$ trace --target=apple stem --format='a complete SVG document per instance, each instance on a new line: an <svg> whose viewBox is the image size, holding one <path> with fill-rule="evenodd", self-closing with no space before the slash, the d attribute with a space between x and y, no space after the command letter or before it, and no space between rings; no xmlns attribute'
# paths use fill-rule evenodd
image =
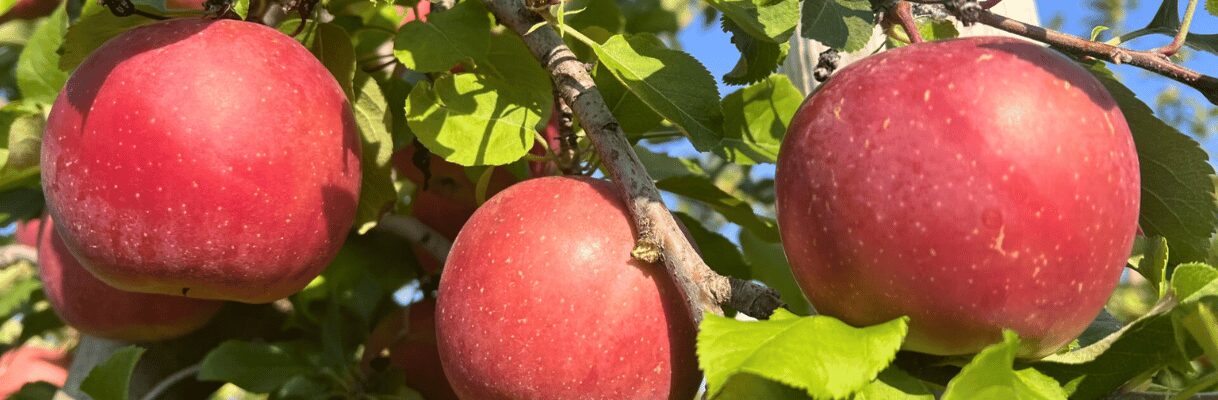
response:
<svg viewBox="0 0 1218 400"><path fill-rule="evenodd" d="M1178 31L1170 44L1150 51L1169 57L1176 54L1184 44L1190 29L1191 21L1194 15L1198 0L1189 0L1185 13L1183 17Z"/></svg>
<svg viewBox="0 0 1218 400"><path fill-rule="evenodd" d="M890 8L884 12L884 19L888 19L895 20L905 31L910 43L922 43L924 40L918 28L912 12L912 5L906 1L899 1Z"/></svg>
<svg viewBox="0 0 1218 400"><path fill-rule="evenodd" d="M579 119L585 133L592 143L606 171L624 198L638 234L638 247L655 250L656 261L663 263L666 271L685 301L686 308L695 322L700 323L706 313L721 314L720 304L754 304L758 306L739 310L753 317L765 318L783 304L775 291L750 281L742 281L737 284L711 270L688 241L662 200L653 180L647 173L598 89L587 68L564 43L552 24L547 24L543 16L531 10L520 0L485 0L487 6L501 24L520 35L534 56L548 69L558 92ZM566 33L591 46L599 44L562 25ZM747 299L737 297L750 296L755 298Z"/></svg>
<svg viewBox="0 0 1218 400"><path fill-rule="evenodd" d="M170 18L163 16L146 12L138 9L131 0L102 0L101 4L109 9L114 16L121 17L126 17L132 15L137 15L156 20L166 20Z"/></svg>
<svg viewBox="0 0 1218 400"><path fill-rule="evenodd" d="M0 269L12 265L19 261L26 261L32 263L37 263L37 251L33 247L17 244L0 246Z"/></svg>

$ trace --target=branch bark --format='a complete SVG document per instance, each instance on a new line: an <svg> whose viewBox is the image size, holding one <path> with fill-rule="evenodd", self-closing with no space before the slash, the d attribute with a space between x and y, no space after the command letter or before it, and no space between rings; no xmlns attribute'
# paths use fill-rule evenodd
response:
<svg viewBox="0 0 1218 400"><path fill-rule="evenodd" d="M1172 62L1167 56L1155 51L1135 51L1047 29L1002 16L988 11L982 11L979 22L1011 33L1043 42L1059 50L1078 55L1091 57L1119 64L1126 63L1167 77L1194 88L1214 104L1218 104L1218 78L1211 77Z"/></svg>
<svg viewBox="0 0 1218 400"><path fill-rule="evenodd" d="M752 282L737 280L717 274L705 264L678 227L672 215L661 200L659 192L632 148L585 67L564 43L552 27L546 25L530 31L545 19L526 7L522 0L485 0L488 7L501 23L522 37L532 53L550 73L557 90L578 118L613 181L625 199L639 236L635 254L641 258L661 262L686 301L686 307L695 321L700 323L705 312L721 314L720 305L728 305L754 318L767 318L775 309L784 305L776 292Z"/></svg>
<svg viewBox="0 0 1218 400"><path fill-rule="evenodd" d="M452 246L452 242L436 231L415 218L391 214L385 214L377 225L377 229L382 229L402 237L411 242L419 245L442 264L446 262L447 256Z"/></svg>

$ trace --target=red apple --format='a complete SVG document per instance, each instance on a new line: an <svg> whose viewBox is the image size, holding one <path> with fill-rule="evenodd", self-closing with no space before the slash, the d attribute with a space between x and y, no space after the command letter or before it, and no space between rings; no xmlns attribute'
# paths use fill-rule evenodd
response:
<svg viewBox="0 0 1218 400"><path fill-rule="evenodd" d="M777 214L784 247L800 287L819 311L855 325L875 324L905 315L912 319L906 349L941 355L972 353L1001 340L1001 329L1008 328L1021 334L1023 356L1042 356L1059 349L1078 336L1101 309L1119 279L1134 237L1139 209L1139 168L1130 131L1114 100L1094 77L1070 60L1038 45L1014 39L987 37L917 44L871 56L840 71L799 108L781 148L776 172Z"/></svg>
<svg viewBox="0 0 1218 400"><path fill-rule="evenodd" d="M11 8L0 17L0 23L7 22L13 20L29 20L38 18L52 14L63 2L60 0L17 0Z"/></svg>
<svg viewBox="0 0 1218 400"><path fill-rule="evenodd" d="M348 102L334 78L310 52L293 39L267 26L240 21L182 18L136 28L110 40L85 60L70 78L50 112L42 149L42 179L50 213L56 218L63 240L88 270L107 283L123 290L259 303L281 299L301 289L332 261L353 222L360 184L360 141Z"/></svg>
<svg viewBox="0 0 1218 400"><path fill-rule="evenodd" d="M14 239L16 243L32 247L37 247L38 235L42 220L36 219L26 221L17 223L14 235Z"/></svg>
<svg viewBox="0 0 1218 400"><path fill-rule="evenodd" d="M551 151L547 152L545 148L536 143L530 151L530 154L541 156L545 156L552 152L557 152L561 150L562 143L560 138L561 132L559 128L559 112L556 106L552 111L551 117L546 126L540 133L545 140ZM561 174L558 164L553 161L530 161L528 164L531 175L537 177L555 175Z"/></svg>
<svg viewBox="0 0 1218 400"><path fill-rule="evenodd" d="M405 382L429 400L457 399L443 371L436 344L435 319L435 300L425 299L403 309L393 312L380 322L369 337L363 360L364 365L370 365L371 360L383 350L388 349L391 364L405 372Z"/></svg>
<svg viewBox="0 0 1218 400"><path fill-rule="evenodd" d="M0 356L0 398L7 398L21 389L25 384L43 381L61 388L66 380L71 359L69 355L61 351L32 347L27 345L11 349Z"/></svg>
<svg viewBox="0 0 1218 400"><path fill-rule="evenodd" d="M440 359L454 389L462 398L479 399L665 398L692 399L701 381L694 350L695 328L679 294L661 266L638 262L630 256L636 235L622 200L609 182L584 178L546 177L520 182L495 196L478 209L458 235L441 278L437 308L437 334Z"/></svg>
<svg viewBox="0 0 1218 400"><path fill-rule="evenodd" d="M117 340L145 342L168 339L192 332L206 324L221 308L222 302L183 297L122 291L109 286L92 275L75 259L57 233L54 220L49 219L39 238L39 269L46 296L56 313L65 323L86 334Z"/></svg>
<svg viewBox="0 0 1218 400"><path fill-rule="evenodd" d="M411 203L414 216L422 222L450 240L456 237L461 228L478 207L476 195L476 183L470 180L462 166L448 162L436 155L430 155L429 163L430 179L424 189L423 184L423 172L411 162L415 152L414 146L409 146L394 155L394 162L397 170L418 186ZM501 167L492 172L486 195L491 196L516 182L515 177ZM442 265L419 246L413 246L423 270L429 273L438 270Z"/></svg>
<svg viewBox="0 0 1218 400"><path fill-rule="evenodd" d="M399 25L400 26L413 21L417 20L425 22L427 21L427 17L430 11L430 1L426 0L421 0L413 7L409 8L400 6L396 6L398 12L404 12L404 16Z"/></svg>

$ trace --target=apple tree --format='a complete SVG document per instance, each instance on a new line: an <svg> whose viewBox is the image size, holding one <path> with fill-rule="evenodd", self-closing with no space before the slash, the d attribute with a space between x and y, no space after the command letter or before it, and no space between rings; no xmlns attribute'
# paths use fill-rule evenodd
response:
<svg viewBox="0 0 1218 400"><path fill-rule="evenodd" d="M1087 38L1010 13L1036 9L1032 1L1002 0L622 0L15 0L0 2L0 227L0 311L0 397L19 399L609 399L630 398L1079 399L1218 398L1218 211L1213 168L1200 140L1215 128L1218 70L1202 61L1218 56L1218 1L1162 0L1150 21L1125 21L1124 2L1091 2L1106 12ZM716 77L677 37L696 16L730 36L735 67ZM1161 85L1153 108L1143 101L1146 81Z"/></svg>

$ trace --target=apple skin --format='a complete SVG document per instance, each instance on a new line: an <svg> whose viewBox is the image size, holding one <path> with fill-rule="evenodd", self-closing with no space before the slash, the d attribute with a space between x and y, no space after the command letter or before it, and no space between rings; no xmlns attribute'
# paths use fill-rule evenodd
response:
<svg viewBox="0 0 1218 400"><path fill-rule="evenodd" d="M391 365L404 372L405 383L429 400L454 400L458 398L449 384L442 368L436 344L435 319L435 299L427 298L403 308L394 310L381 320L370 334L365 344L365 350L361 360L361 366L368 375L372 369L372 361L387 349Z"/></svg>
<svg viewBox="0 0 1218 400"><path fill-rule="evenodd" d="M354 220L360 184L360 141L348 101L334 78L309 51L289 37L266 26L241 21L182 18L136 28L110 40L84 61L67 83L50 112L42 150L42 180L50 214L55 217L64 240L91 273L111 285L123 290L255 303L267 303L294 294L320 273L335 256Z"/></svg>
<svg viewBox="0 0 1218 400"><path fill-rule="evenodd" d="M223 302L184 297L121 291L109 286L92 275L75 259L57 233L54 221L49 219L39 238L39 269L46 296L55 312L65 323L86 334L116 340L139 342L159 341L181 336L201 328L221 309Z"/></svg>
<svg viewBox="0 0 1218 400"><path fill-rule="evenodd" d="M394 154L393 162L399 172L419 187L413 195L411 206L414 215L419 221L435 230L449 240L454 239L465 223L478 207L476 195L476 184L466 175L464 167L446 161L442 158L433 154L429 156L430 179L426 189L423 188L423 175L421 170L413 164L412 160L415 153L415 146L409 146ZM503 168L496 168L491 177L486 194L488 198L515 183L517 179ZM411 245L424 272L431 273L440 269L443 265L419 246Z"/></svg>
<svg viewBox="0 0 1218 400"><path fill-rule="evenodd" d="M854 325L871 325L906 315L912 319L905 349L940 355L968 354L1000 340L1003 327L1017 331L1023 340L1022 357L1039 357L1056 351L1080 334L1102 308L1122 274L1137 225L1140 183L1138 162L1130 131L1114 100L1093 76L1069 60L1043 47L1014 39L986 37L962 39L913 45L872 56L841 70L801 106L780 149L776 175L777 215L784 248L800 287L819 311Z"/></svg>
<svg viewBox="0 0 1218 400"><path fill-rule="evenodd" d="M62 4L62 0L19 0L6 12L0 17L0 23L7 22L13 20L30 20L46 16L51 14Z"/></svg>
<svg viewBox="0 0 1218 400"><path fill-rule="evenodd" d="M41 225L41 219L32 219L30 220L16 223L16 229L14 235L14 239L16 243L32 247L37 247L39 230Z"/></svg>
<svg viewBox="0 0 1218 400"><path fill-rule="evenodd" d="M71 359L70 355L64 352L25 345L10 350L0 355L0 398L7 398L21 389L25 384L43 381L50 383L58 387L62 387L66 380Z"/></svg>
<svg viewBox="0 0 1218 400"><path fill-rule="evenodd" d="M459 397L470 399L688 399L694 397L701 380L695 355L695 327L678 292L661 266L641 263L630 257L636 235L622 200L609 182L585 178L543 177L516 184L486 202L469 220L456 239L440 281L436 323L439 354L446 374Z"/></svg>

